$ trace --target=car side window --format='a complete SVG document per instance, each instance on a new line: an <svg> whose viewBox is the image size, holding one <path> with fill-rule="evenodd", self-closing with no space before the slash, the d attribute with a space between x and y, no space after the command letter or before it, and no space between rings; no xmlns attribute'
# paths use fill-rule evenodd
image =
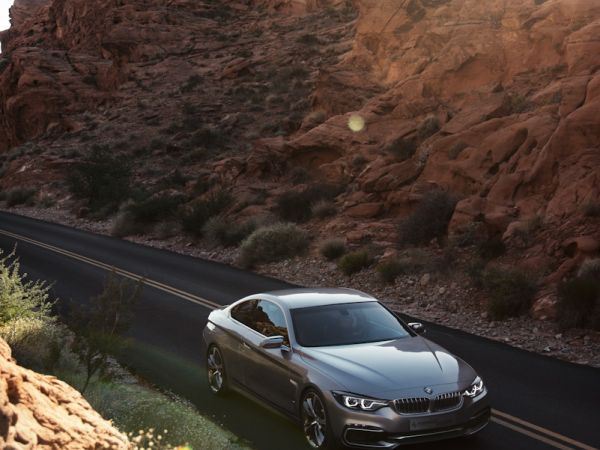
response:
<svg viewBox="0 0 600 450"><path fill-rule="evenodd" d="M231 314L232 318L267 337L274 336L283 336L285 344L289 346L288 332L284 314L280 307L270 301L260 300L249 300L238 305L232 309Z"/></svg>
<svg viewBox="0 0 600 450"><path fill-rule="evenodd" d="M257 307L257 313L256 330L265 336L283 336L284 338L285 345L289 345L288 332L286 321L283 312L279 306L272 302L264 300L259 300Z"/></svg>
<svg viewBox="0 0 600 450"><path fill-rule="evenodd" d="M231 317L243 324L251 328L256 330L255 315L258 300L248 300L234 307L231 312Z"/></svg>

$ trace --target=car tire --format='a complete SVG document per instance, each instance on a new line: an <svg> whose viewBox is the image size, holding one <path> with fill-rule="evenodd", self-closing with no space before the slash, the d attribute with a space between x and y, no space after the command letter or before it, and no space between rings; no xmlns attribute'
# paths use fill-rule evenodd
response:
<svg viewBox="0 0 600 450"><path fill-rule="evenodd" d="M331 430L330 422L325 403L321 394L316 389L310 388L303 393L300 405L301 426L305 438L310 448L321 450L336 450L341 448L340 443L336 441Z"/></svg>
<svg viewBox="0 0 600 450"><path fill-rule="evenodd" d="M221 350L216 345L212 345L207 349L206 365L208 386L212 393L216 395L224 395L228 390L227 376L226 374L225 365Z"/></svg>

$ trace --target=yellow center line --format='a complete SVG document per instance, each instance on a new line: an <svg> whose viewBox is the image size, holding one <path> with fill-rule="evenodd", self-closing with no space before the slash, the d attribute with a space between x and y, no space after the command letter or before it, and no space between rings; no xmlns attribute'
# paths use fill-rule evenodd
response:
<svg viewBox="0 0 600 450"><path fill-rule="evenodd" d="M212 310L223 306L209 300L173 287L128 271L76 253L17 234L0 229L0 234L41 247L48 250L108 271L113 271L120 275L137 281L142 280L145 284L170 294ZM573 445L578 449L587 450L598 450L598 449L531 423L503 412L493 409L491 421L507 428L545 443L560 450L573 450L573 448L556 441L557 440ZM507 420L513 421L521 426L508 422Z"/></svg>
<svg viewBox="0 0 600 450"><path fill-rule="evenodd" d="M500 418L510 420L517 423L543 434L585 450L598 450L598 449L577 441L568 437L531 423L519 418L503 412L499 411L495 409L492 409L492 414L495 416L499 416Z"/></svg>
<svg viewBox="0 0 600 450"><path fill-rule="evenodd" d="M54 252L91 265L109 271L113 271L118 274L136 281L141 280L147 285L176 296L188 301L201 305L212 310L222 307L221 305L193 294L186 292L151 279L128 271L76 253L16 234L4 230L0 230L0 234L25 242L35 245Z"/></svg>
<svg viewBox="0 0 600 450"><path fill-rule="evenodd" d="M542 442L560 450L573 450L573 448L562 444L552 440L548 438L518 426L497 418L498 417L492 417L490 420L493 422L517 432Z"/></svg>

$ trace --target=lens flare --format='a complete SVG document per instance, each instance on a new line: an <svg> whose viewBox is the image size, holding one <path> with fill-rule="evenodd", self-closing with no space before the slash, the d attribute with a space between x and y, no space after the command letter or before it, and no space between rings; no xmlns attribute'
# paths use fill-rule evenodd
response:
<svg viewBox="0 0 600 450"><path fill-rule="evenodd" d="M349 117L348 122L348 127L354 132L358 132L362 131L365 127L365 123L364 119L360 115L354 114Z"/></svg>

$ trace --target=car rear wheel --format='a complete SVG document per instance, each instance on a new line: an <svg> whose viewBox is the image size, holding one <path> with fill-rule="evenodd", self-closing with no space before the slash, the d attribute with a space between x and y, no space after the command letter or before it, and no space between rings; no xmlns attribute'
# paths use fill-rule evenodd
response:
<svg viewBox="0 0 600 450"><path fill-rule="evenodd" d="M213 393L219 395L225 393L227 390L227 381L224 361L220 349L213 345L207 350L207 375L209 387Z"/></svg>
<svg viewBox="0 0 600 450"><path fill-rule="evenodd" d="M303 431L305 438L310 446L315 449L333 449L338 447L333 440L330 429L325 403L319 393L313 389L309 389L304 394L302 398L301 409L301 414Z"/></svg>

